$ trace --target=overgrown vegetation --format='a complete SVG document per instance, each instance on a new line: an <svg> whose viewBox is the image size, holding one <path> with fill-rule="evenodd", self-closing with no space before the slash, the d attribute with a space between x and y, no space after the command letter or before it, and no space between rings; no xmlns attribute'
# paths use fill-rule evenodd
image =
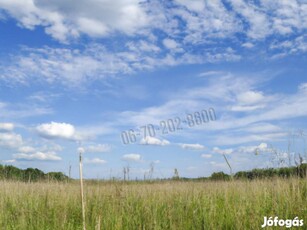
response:
<svg viewBox="0 0 307 230"><path fill-rule="evenodd" d="M302 219L307 218L307 181L305 177L307 170L306 163L298 167L267 169L257 169L246 172L238 172L232 177L222 172L213 173L210 178L201 178L193 180L185 180L179 177L179 171L176 172L177 177L169 180L127 181L109 181L89 180L85 182L86 225L88 229L114 229L174 229L178 230L185 229L260 229L264 216L278 216L284 219L292 219L297 216ZM75 230L82 229L82 218L79 185L76 181L72 180L68 183L56 183L67 178L63 173L51 173L45 174L37 169L31 169L22 170L12 166L0 166L0 173L2 180L0 180L0 229L12 230L19 229L56 229ZM24 183L36 181L36 183Z"/></svg>
<svg viewBox="0 0 307 230"><path fill-rule="evenodd" d="M5 180L11 180L29 182L34 182L47 180L48 181L54 181L52 180L59 181L63 181L68 179L68 177L61 172L53 172L45 173L37 168L33 169L34 168L28 168L24 170L10 165L8 166L4 165L0 165L0 179Z"/></svg>
<svg viewBox="0 0 307 230"><path fill-rule="evenodd" d="M85 182L86 224L88 230L95 230L99 224L101 229L121 230L140 229L154 229L158 230L171 229L177 230L202 229L237 229L260 229L264 216L277 216L284 219L292 219L297 216L302 219L307 217L307 184L305 179L293 178L273 178L275 179L251 180L212 181L203 182L174 180L170 181L144 183L132 181L118 181L114 182L108 181ZM39 230L43 229L72 230L82 229L82 218L79 185L76 180L70 183L44 182L32 183L0 181L0 229L13 230Z"/></svg>

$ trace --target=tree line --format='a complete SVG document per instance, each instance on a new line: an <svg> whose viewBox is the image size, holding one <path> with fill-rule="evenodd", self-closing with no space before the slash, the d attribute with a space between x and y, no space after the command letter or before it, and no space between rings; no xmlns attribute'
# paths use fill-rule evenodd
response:
<svg viewBox="0 0 307 230"><path fill-rule="evenodd" d="M306 163L295 167L296 166L290 167L273 168L261 169L254 169L250 171L240 171L234 174L233 176L234 179L247 179L251 180L256 179L260 179L278 177L285 178L294 177L298 177L303 178L307 177L307 165ZM214 180L229 180L233 177L227 174L223 172L217 172L212 174L209 178L209 179Z"/></svg>
<svg viewBox="0 0 307 230"><path fill-rule="evenodd" d="M45 173L42 171L36 168L19 169L19 168L9 165L0 165L0 180L14 180L27 182L46 181L50 181L48 180L55 181L63 181L69 179L66 175L61 172L53 172Z"/></svg>
<svg viewBox="0 0 307 230"><path fill-rule="evenodd" d="M277 177L285 178L294 177L298 177L303 178L307 177L307 164L305 163L295 167L268 168L266 169L255 169L248 171L240 171L232 175L227 174L223 172L215 172L209 177L202 177L193 179L189 178L180 177L177 169L175 169L175 173L172 180L221 180L242 179L246 179L250 180L257 179L261 179ZM46 181L66 181L71 179L62 172L52 172L46 173L36 168L19 169L19 168L9 165L0 165L0 180L14 180L27 182Z"/></svg>

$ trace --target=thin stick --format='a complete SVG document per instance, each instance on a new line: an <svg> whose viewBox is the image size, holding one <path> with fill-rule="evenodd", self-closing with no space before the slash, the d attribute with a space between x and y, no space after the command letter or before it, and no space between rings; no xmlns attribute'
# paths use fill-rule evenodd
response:
<svg viewBox="0 0 307 230"><path fill-rule="evenodd" d="M232 168L227 159L224 153L223 156L226 162L230 169L230 174L232 179Z"/></svg>
<svg viewBox="0 0 307 230"><path fill-rule="evenodd" d="M79 159L80 173L80 186L81 196L82 210L83 226L83 230L86 230L85 219L85 205L84 201L83 184L83 178L82 174L83 176L82 169L82 151L80 151Z"/></svg>

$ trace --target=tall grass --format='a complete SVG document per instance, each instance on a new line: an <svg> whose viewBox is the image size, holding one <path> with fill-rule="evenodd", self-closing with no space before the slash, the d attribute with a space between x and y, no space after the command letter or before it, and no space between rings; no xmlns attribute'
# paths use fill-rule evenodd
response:
<svg viewBox="0 0 307 230"><path fill-rule="evenodd" d="M279 179L251 181L207 182L187 182L173 181L148 183L124 182L108 182L84 183L86 205L86 221L87 229L105 229L109 230L116 229L205 229L259 229L263 221L263 216L277 216L284 219L298 217L307 219L307 183L305 179L294 179ZM33 230L54 229L76 230L82 228L82 214L81 210L79 184L75 182L69 183L32 183L8 182L0 181L0 229L29 229Z"/></svg>

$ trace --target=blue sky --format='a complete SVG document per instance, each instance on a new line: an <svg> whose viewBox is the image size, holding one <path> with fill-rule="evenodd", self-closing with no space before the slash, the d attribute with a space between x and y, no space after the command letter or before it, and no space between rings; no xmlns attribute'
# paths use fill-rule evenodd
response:
<svg viewBox="0 0 307 230"><path fill-rule="evenodd" d="M175 167L181 176L190 177L209 176L212 172L221 171L230 172L222 154L227 157L234 171L295 164L299 153L306 159L305 149L307 104L306 52L307 2L302 0L290 1L243 1L239 0L211 1L198 0L150 1L137 0L71 1L0 0L0 159L2 164L11 164L21 168L36 167L45 171L61 171L67 174L71 164L73 177L78 177L78 148L82 147L84 151L84 173L86 178L123 177L123 167L130 167L130 178L141 178L148 175L150 164L154 164L154 177L171 177ZM188 127L187 117L214 108L216 120ZM166 134L162 134L163 121L177 122L180 118L182 129ZM121 133L132 129L136 137L134 143L122 144ZM143 126L156 128L153 136L144 136ZM272 149L277 150L280 164L273 153Z"/></svg>

